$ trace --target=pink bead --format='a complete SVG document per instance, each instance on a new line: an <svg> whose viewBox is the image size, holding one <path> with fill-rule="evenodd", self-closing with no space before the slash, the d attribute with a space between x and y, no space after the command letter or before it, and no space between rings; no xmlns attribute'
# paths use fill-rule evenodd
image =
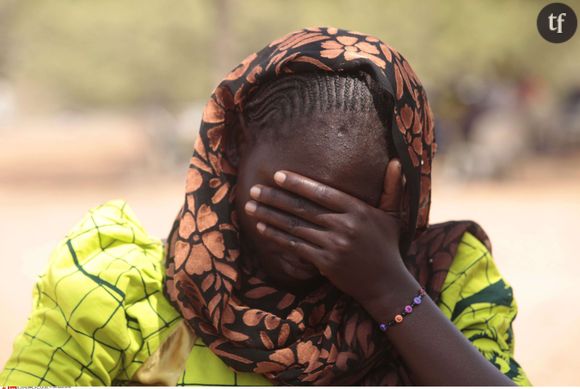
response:
<svg viewBox="0 0 580 389"><path fill-rule="evenodd" d="M405 308L405 312L407 313L411 313L413 310L413 308L409 305L408 304Z"/></svg>

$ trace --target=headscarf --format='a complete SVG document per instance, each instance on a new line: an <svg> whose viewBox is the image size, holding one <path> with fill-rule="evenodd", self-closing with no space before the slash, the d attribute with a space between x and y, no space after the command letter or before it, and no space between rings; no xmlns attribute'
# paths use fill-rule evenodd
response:
<svg viewBox="0 0 580 389"><path fill-rule="evenodd" d="M406 180L403 210L405 229L402 233L401 251L407 267L432 298L436 301L462 233L469 229L489 246L487 238L479 226L470 222L453 222L427 228L431 193L431 162L436 150L433 117L422 85L409 64L401 54L377 38L363 33L327 27L302 29L286 35L246 58L217 86L205 108L186 179L185 200L169 235L166 265L165 294L195 332L224 362L237 371L261 373L277 384L407 384L411 382L400 358L368 313L355 301L327 283L303 298L278 289L258 273L245 270L235 207L236 168L226 157L225 142L237 136L236 119L244 109L244 103L259 86L284 74L310 72L367 72L375 81L382 93L389 94L394 102L392 137Z"/></svg>

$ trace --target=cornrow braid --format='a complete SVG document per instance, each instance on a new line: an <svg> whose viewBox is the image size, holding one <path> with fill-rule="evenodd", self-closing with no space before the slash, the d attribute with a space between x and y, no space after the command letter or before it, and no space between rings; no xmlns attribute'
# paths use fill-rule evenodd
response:
<svg viewBox="0 0 580 389"><path fill-rule="evenodd" d="M283 138L289 136L290 126L282 125L295 119L310 118L318 115L331 113L340 116L340 113L352 114L348 117L355 117L355 123L349 122L352 127L368 122L369 118L379 118L380 122L370 127L377 129L382 129L382 136L386 137L389 157L394 155L394 146L390 138L391 121L393 106L392 99L386 94L379 93L376 83L368 74L363 72L353 73L338 73L320 72L285 75L259 87L247 101L244 107L241 120L243 125L251 129L252 143L258 140L266 141ZM378 135L370 133L368 137ZM361 127L361 131L369 130Z"/></svg>

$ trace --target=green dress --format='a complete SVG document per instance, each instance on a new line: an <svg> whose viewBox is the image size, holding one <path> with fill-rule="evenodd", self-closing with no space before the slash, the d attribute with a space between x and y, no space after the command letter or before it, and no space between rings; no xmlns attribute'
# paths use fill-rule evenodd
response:
<svg viewBox="0 0 580 389"><path fill-rule="evenodd" d="M93 209L76 225L52 252L46 272L38 280L33 291L33 310L23 331L15 340L12 354L0 375L1 385L38 386L93 386L122 384L133 380L135 374L182 322L182 318L163 295L164 259L163 245L160 239L150 236L124 201L114 200ZM518 385L531 385L525 373L514 359L514 339L512 323L517 313L517 305L511 287L498 271L491 255L482 243L469 233L465 233L444 284L438 305L441 310L487 359ZM233 372L197 338L175 385L207 384L238 385L268 384L264 377L257 374Z"/></svg>

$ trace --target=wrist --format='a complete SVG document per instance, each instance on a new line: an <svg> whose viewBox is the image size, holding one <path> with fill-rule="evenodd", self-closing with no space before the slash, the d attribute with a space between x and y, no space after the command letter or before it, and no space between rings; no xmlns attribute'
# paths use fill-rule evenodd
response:
<svg viewBox="0 0 580 389"><path fill-rule="evenodd" d="M406 270L397 277L391 277L395 280L391 282L385 282L386 290L380 294L375 296L367 301L363 306L372 317L378 322L383 322L391 320L395 315L400 314L402 310L413 298L421 286L413 276Z"/></svg>

